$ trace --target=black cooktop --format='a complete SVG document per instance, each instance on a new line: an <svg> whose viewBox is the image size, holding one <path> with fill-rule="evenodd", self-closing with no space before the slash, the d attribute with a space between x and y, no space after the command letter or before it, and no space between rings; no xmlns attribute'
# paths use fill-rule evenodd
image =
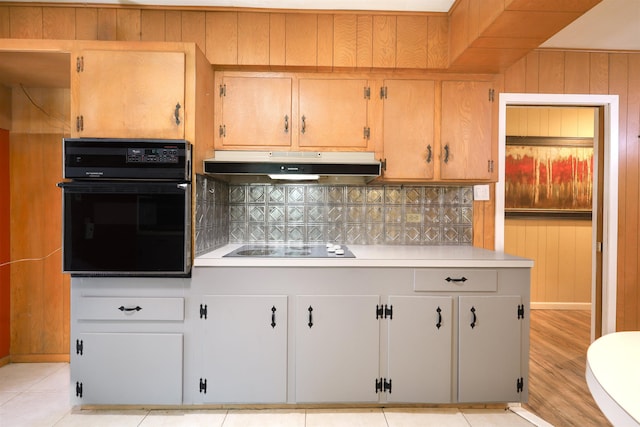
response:
<svg viewBox="0 0 640 427"><path fill-rule="evenodd" d="M266 257L289 258L355 258L355 255L344 245L333 245L307 244L301 243L299 244L252 244L244 245L233 251L223 256L226 257Z"/></svg>

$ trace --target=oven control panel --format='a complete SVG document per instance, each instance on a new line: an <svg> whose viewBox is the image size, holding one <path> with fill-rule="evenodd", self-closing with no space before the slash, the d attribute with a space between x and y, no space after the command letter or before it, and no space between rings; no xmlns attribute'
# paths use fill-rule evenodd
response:
<svg viewBox="0 0 640 427"><path fill-rule="evenodd" d="M127 163L162 163L166 164L168 163L179 163L179 152L178 148L168 148L127 148Z"/></svg>

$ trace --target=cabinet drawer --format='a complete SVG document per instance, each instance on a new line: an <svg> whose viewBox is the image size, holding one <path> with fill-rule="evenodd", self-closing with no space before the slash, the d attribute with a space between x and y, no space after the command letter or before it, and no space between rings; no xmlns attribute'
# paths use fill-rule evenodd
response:
<svg viewBox="0 0 640 427"><path fill-rule="evenodd" d="M414 269L414 291L437 291L458 292L481 291L497 291L497 270L485 269Z"/></svg>
<svg viewBox="0 0 640 427"><path fill-rule="evenodd" d="M77 318L80 320L116 320L139 321L163 320L166 321L180 321L184 320L184 298L167 298L169 297L156 298L140 297L142 298L128 297L83 297L76 308L77 312Z"/></svg>

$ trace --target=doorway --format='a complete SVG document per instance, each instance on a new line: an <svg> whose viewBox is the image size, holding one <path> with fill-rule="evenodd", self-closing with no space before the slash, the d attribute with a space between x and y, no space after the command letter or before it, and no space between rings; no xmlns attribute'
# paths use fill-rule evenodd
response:
<svg viewBox="0 0 640 427"><path fill-rule="evenodd" d="M544 94L501 94L499 104L499 180L496 186L495 248L500 251L504 250L505 167L506 143L506 114L507 106L586 106L595 107L603 113L597 115L596 128L603 130L594 134L594 160L597 176L601 174L601 179L595 180L594 205L602 204L603 211L594 210L593 214L591 287L592 291L591 308L591 339L615 331L616 309L617 236L618 178L618 96L610 95L566 95ZM601 258L602 271L596 269L597 261ZM597 278L601 278L601 291L597 286ZM600 301L602 314L600 320ZM600 228L601 235L597 234Z"/></svg>

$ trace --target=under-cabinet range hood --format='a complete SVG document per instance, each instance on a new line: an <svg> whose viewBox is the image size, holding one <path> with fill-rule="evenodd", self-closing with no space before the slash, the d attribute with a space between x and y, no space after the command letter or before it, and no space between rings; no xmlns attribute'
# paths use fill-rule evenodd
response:
<svg viewBox="0 0 640 427"><path fill-rule="evenodd" d="M373 152L276 152L248 151L215 151L215 158L204 160L204 169L205 173L233 183L254 183L280 181L315 181L323 183L349 183L360 184L368 182L380 176L381 170L381 162L376 160Z"/></svg>

